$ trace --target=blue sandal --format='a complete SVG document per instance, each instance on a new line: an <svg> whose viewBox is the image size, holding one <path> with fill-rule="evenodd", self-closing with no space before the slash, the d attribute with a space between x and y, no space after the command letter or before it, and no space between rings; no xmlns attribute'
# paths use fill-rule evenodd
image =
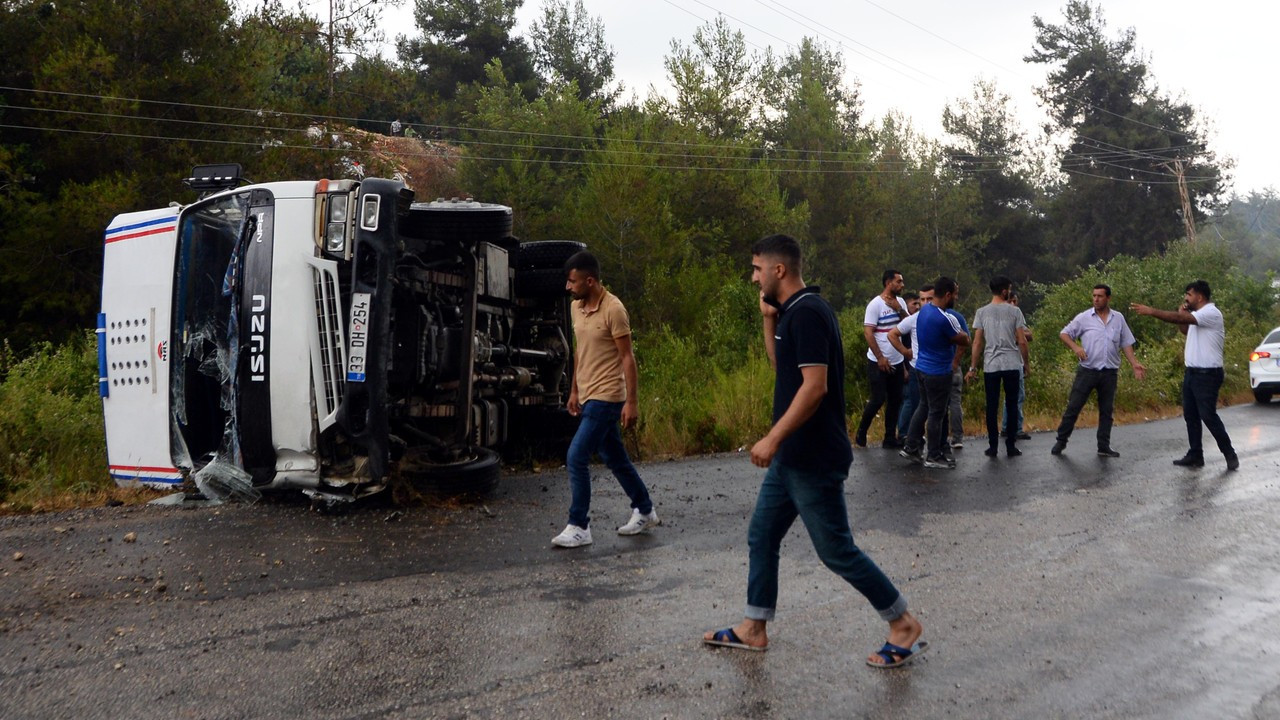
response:
<svg viewBox="0 0 1280 720"><path fill-rule="evenodd" d="M886 662L880 663L873 662L869 658L866 662L870 666L883 669L900 667L912 661L917 656L926 652L929 647L929 643L925 641L918 641L909 648L904 648L887 642L875 653Z"/></svg>
<svg viewBox="0 0 1280 720"><path fill-rule="evenodd" d="M736 634L732 628L725 628L714 633L711 639L703 638L703 642L708 645L732 648L760 652L767 650L767 645L763 646L755 646L749 645L742 641Z"/></svg>

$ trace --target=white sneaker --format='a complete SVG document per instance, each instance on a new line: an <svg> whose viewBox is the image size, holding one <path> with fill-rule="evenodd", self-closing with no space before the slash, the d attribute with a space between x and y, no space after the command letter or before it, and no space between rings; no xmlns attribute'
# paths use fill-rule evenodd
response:
<svg viewBox="0 0 1280 720"><path fill-rule="evenodd" d="M631 516L627 523L617 529L619 535L636 535L653 526L659 526L661 522L654 509L648 514L642 514L637 509L633 509Z"/></svg>
<svg viewBox="0 0 1280 720"><path fill-rule="evenodd" d="M579 547L593 543L590 529L579 527L570 523L561 533L552 539L552 544L556 546L568 548Z"/></svg>

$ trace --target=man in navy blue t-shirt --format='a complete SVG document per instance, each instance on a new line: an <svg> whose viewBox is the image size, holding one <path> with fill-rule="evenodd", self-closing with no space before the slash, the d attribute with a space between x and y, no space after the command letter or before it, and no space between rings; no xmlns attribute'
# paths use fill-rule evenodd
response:
<svg viewBox="0 0 1280 720"><path fill-rule="evenodd" d="M952 383L952 368L956 348L969 345L969 337L955 317L944 311L954 306L959 290L956 280L943 276L935 282L933 302L922 306L916 325L914 338L916 357L916 371L921 393L921 405L913 417L902 454L915 462L920 462L922 453L925 467L932 468L954 467L953 462L948 459L943 448L944 437L943 425ZM922 450L927 425L927 447Z"/></svg>
<svg viewBox="0 0 1280 720"><path fill-rule="evenodd" d="M751 447L751 461L766 470L748 532L749 566L746 615L739 625L703 635L706 644L752 650L767 649L766 623L774 619L778 590L779 547L797 516L802 520L823 563L861 592L890 626L885 646L867 658L867 664L880 668L901 666L926 649L921 623L908 612L906 600L871 559L854 544L842 488L852 459L843 392L844 378L843 348L837 318L816 287L806 287L801 277L801 252L794 238L774 234L758 241L752 250L753 281L760 285L765 349L776 373L772 430Z"/></svg>

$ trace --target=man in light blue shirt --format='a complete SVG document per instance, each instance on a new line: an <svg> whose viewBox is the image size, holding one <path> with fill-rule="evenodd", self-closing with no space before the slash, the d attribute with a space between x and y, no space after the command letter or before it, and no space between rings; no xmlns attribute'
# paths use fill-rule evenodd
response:
<svg viewBox="0 0 1280 720"><path fill-rule="evenodd" d="M1080 360L1070 394L1068 404L1057 431L1057 439L1050 453L1060 455L1066 446L1078 416L1090 394L1096 390L1099 415L1097 434L1097 453L1103 457L1120 457L1111 446L1110 437L1121 352L1127 357L1136 377L1142 381L1145 377L1145 367L1137 361L1133 348L1135 339L1122 314L1109 307L1111 288L1100 283L1092 289L1092 308L1077 315L1060 332L1059 338Z"/></svg>

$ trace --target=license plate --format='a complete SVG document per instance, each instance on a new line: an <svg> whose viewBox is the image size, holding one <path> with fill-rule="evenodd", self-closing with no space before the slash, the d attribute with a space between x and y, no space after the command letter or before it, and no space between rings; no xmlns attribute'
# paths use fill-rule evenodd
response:
<svg viewBox="0 0 1280 720"><path fill-rule="evenodd" d="M370 293L354 293L352 297L348 337L349 345L348 349L347 380L351 382L364 382L366 378L366 360L368 341L368 327L371 298Z"/></svg>

